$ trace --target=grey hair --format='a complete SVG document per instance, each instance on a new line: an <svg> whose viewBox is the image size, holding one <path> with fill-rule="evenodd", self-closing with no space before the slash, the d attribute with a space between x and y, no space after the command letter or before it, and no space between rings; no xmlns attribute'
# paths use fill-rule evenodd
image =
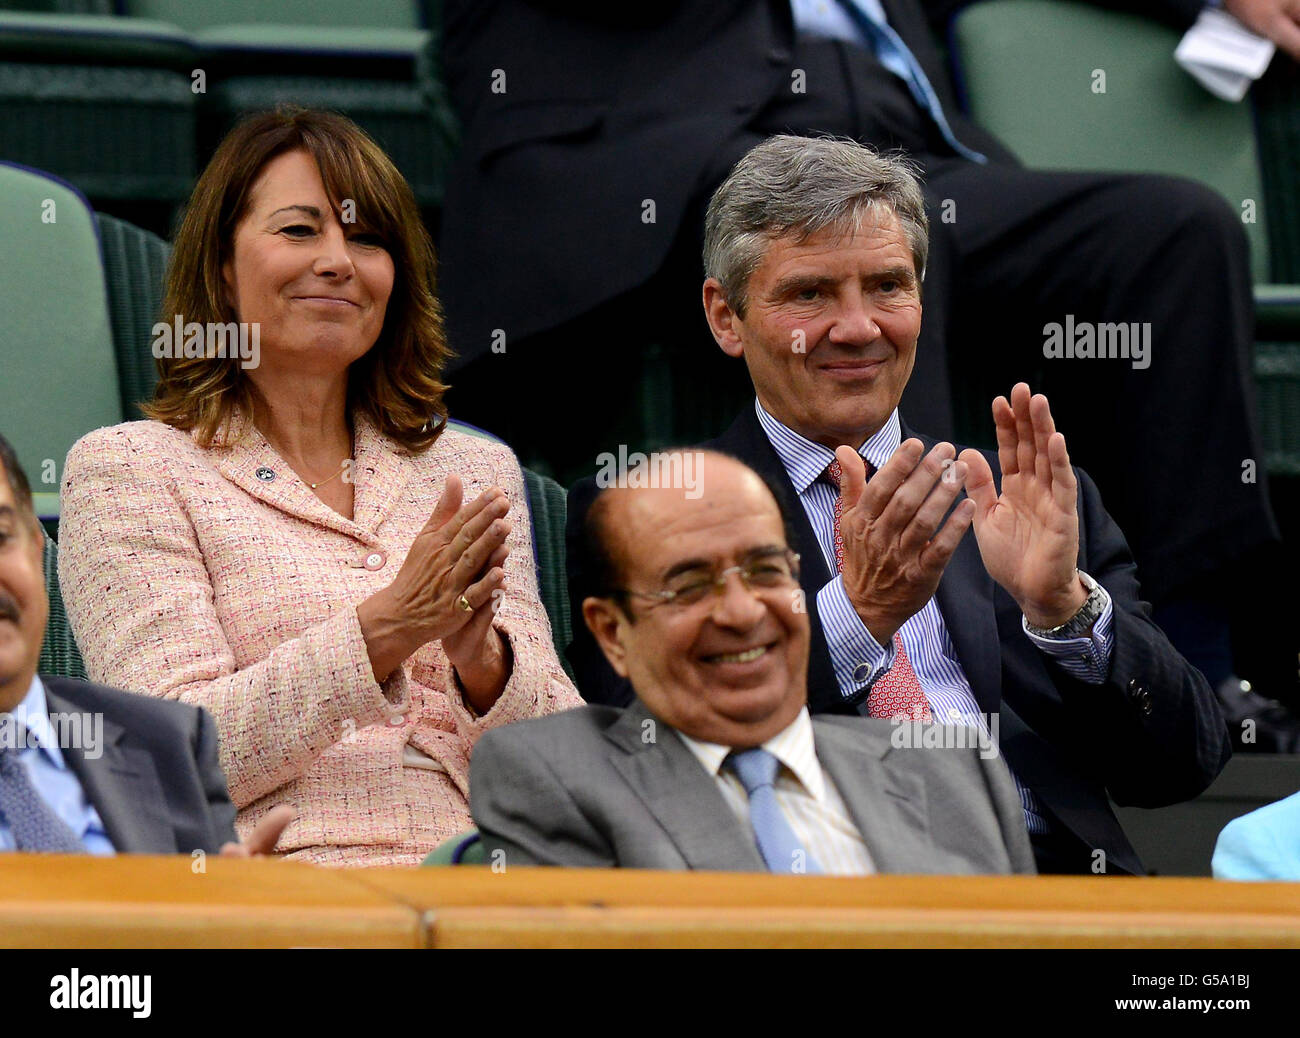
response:
<svg viewBox="0 0 1300 1038"><path fill-rule="evenodd" d="M795 234L799 241L828 228L850 233L867 211L891 211L898 219L911 252L918 279L923 278L928 254L928 222L915 164L900 154L882 154L856 141L841 138L775 135L755 147L742 157L713 195L706 211L703 256L705 275L719 280L727 304L743 319L746 311L748 281L761 263L771 240Z"/></svg>

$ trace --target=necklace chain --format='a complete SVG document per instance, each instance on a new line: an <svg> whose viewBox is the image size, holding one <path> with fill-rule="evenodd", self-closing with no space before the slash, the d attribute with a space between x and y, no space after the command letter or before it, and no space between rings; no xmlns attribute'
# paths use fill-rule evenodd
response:
<svg viewBox="0 0 1300 1038"><path fill-rule="evenodd" d="M326 479L318 482L308 484L313 491L336 478L344 471L349 461L345 460L338 470L332 475Z"/></svg>
<svg viewBox="0 0 1300 1038"><path fill-rule="evenodd" d="M338 470L324 480L313 482L304 479L308 486L314 491L341 475L346 469L349 463L355 459L355 439L353 436L351 455L349 458L345 458ZM266 439L264 432L262 437Z"/></svg>

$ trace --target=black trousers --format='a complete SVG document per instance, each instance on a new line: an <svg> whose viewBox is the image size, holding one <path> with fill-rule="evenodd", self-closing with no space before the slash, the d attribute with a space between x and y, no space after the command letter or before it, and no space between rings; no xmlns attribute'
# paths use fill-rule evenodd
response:
<svg viewBox="0 0 1300 1038"><path fill-rule="evenodd" d="M1005 395L1018 379L1047 394L1073 460L1091 473L1133 548L1146 596L1157 603L1180 595L1278 536L1264 481L1250 370L1253 316L1247 240L1238 217L1219 196L1194 182L1164 176L1036 171L1003 160L980 165L955 156L895 79L861 49L835 41L801 41L795 62L806 71L806 92L778 97L732 140L720 141L697 204L667 265L651 284L536 342L511 345L513 387L501 385L491 356L463 370L449 401L455 416L487 425L520 447L546 441L568 461L594 456L635 402L639 344L654 335L690 357L705 384L735 383L745 374L716 350L701 314L699 250L706 199L738 158L773 132L832 132L882 147L905 148L922 169L932 240L923 289L923 318L915 371L902 399L902 411L914 428L945 438L954 435L953 384L988 386ZM1047 357L1045 349L1051 325L1078 342L1083 329L1131 336L1129 358ZM584 400L581 410L565 405L567 383ZM1136 342L1148 344L1143 360L1132 357Z"/></svg>

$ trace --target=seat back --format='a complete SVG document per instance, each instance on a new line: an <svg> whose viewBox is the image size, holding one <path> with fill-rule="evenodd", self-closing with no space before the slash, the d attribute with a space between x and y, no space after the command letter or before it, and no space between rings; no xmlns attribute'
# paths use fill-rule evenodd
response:
<svg viewBox="0 0 1300 1038"><path fill-rule="evenodd" d="M444 841L428 854L421 864L425 866L468 865L480 865L487 864L486 850L477 829L472 829L456 835Z"/></svg>
<svg viewBox="0 0 1300 1038"><path fill-rule="evenodd" d="M566 671L573 677L565 652L572 635L565 555L565 527L567 512L567 494L562 486L549 477L525 468L523 472L528 492L540 596L549 618L556 652Z"/></svg>
<svg viewBox="0 0 1300 1038"><path fill-rule="evenodd" d="M1163 173L1196 179L1218 191L1239 214L1248 200L1254 203L1254 222L1246 222L1256 282L1270 280L1268 233L1251 106L1223 101L1208 93L1172 57L1180 38L1178 31L1141 16L1058 0L995 0L966 7L953 21L951 54L973 117L1000 138L1030 167Z"/></svg>
<svg viewBox="0 0 1300 1038"><path fill-rule="evenodd" d="M82 679L87 679L86 668L72 633L61 595L57 568L58 554L57 544L52 537L47 536L45 540L44 559L44 572L46 589L49 601L49 616L38 664L38 672L55 676Z"/></svg>
<svg viewBox="0 0 1300 1038"><path fill-rule="evenodd" d="M155 234L103 213L96 213L98 224L118 371L122 413L132 420L142 417L137 405L152 398L158 375L151 347L153 325L160 320L165 273L172 246Z"/></svg>
<svg viewBox="0 0 1300 1038"><path fill-rule="evenodd" d="M84 197L71 186L44 173L0 161L0 242L0 314L0 420L35 490L37 512L44 517L58 514L58 488L67 451L85 432L122 421L123 415L103 271L94 215Z"/></svg>
<svg viewBox="0 0 1300 1038"><path fill-rule="evenodd" d="M169 22L189 30L236 24L327 25L337 28L356 27L423 28L424 14L419 0L365 0L364 4L349 0L276 0L275 4L260 0L205 0L201 4L190 0L125 0L125 11L132 16Z"/></svg>
<svg viewBox="0 0 1300 1038"><path fill-rule="evenodd" d="M573 675L564 651L571 637L571 628L565 559L565 526L567 511L567 496L563 488L553 479L524 467L522 471L527 493L532 525L534 557L541 600L549 619L556 652L568 674ZM504 444L498 437L478 427L449 419L448 426L464 434Z"/></svg>

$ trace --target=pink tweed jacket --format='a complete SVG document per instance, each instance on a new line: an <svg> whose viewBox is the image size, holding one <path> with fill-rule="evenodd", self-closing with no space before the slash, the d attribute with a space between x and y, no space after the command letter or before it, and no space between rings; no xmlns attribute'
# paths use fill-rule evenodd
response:
<svg viewBox="0 0 1300 1038"><path fill-rule="evenodd" d="M62 491L59 572L66 607L91 678L106 685L202 705L214 716L221 738L221 759L244 836L275 804L288 803L298 812L276 849L293 859L338 866L413 865L442 840L472 825L467 799L469 758L475 741L487 728L580 705L581 701L560 665L537 589L527 499L518 462L507 447L449 429L424 454L412 456L359 416L355 423L354 520L345 519L317 498L250 423L240 423L220 444L201 449L189 434L154 421L132 422L88 433L69 452ZM494 623L513 650L514 672L497 704L481 718L465 706L440 642L424 645L381 686L375 681L354 607L392 581L452 471L462 476L466 502L493 484L509 495L513 524L506 593Z"/></svg>

